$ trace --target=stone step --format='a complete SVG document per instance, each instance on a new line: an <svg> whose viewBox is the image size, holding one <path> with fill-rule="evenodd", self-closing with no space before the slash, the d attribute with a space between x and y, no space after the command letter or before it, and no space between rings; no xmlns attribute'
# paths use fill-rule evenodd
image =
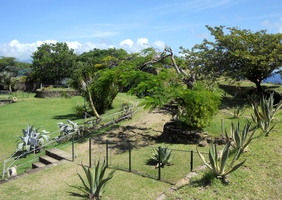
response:
<svg viewBox="0 0 282 200"><path fill-rule="evenodd" d="M60 161L56 159L47 155L44 155L39 157L39 162L41 162L45 164L45 165L52 164L59 162Z"/></svg>
<svg viewBox="0 0 282 200"><path fill-rule="evenodd" d="M42 168L46 166L44 163L40 162L36 162L32 163L32 169L38 168Z"/></svg>
<svg viewBox="0 0 282 200"><path fill-rule="evenodd" d="M63 160L63 159L67 160L72 161L72 154L69 153L60 149L58 149L54 147L55 148L51 148L47 150L46 151L46 155L47 155L55 159L59 160Z"/></svg>

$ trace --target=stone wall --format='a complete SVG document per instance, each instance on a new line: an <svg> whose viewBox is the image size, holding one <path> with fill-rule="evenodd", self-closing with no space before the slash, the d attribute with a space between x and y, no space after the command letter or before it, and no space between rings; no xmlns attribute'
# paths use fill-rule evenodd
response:
<svg viewBox="0 0 282 200"><path fill-rule="evenodd" d="M41 90L37 90L36 93L35 97L40 98L49 98L60 97L64 97L68 98L72 96L78 96L79 94L79 92L74 90L67 90L69 91L64 90L60 91L61 90L55 91Z"/></svg>

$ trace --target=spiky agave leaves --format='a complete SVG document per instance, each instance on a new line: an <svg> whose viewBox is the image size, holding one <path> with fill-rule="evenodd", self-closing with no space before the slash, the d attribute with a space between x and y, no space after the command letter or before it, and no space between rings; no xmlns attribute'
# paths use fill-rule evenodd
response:
<svg viewBox="0 0 282 200"><path fill-rule="evenodd" d="M81 191L89 197L89 199L100 199L105 190L105 186L108 181L112 178L114 173L117 169L114 169L108 174L106 178L104 178L106 170L106 166L105 159L100 168L100 161L98 161L94 166L92 171L92 169L85 166L81 163L84 173L86 177L86 181L78 172L77 174L82 182L82 186L76 186L68 185Z"/></svg>
<svg viewBox="0 0 282 200"><path fill-rule="evenodd" d="M233 158L230 164L227 164L229 154L229 150L231 145L229 140L225 146L224 146L223 150L218 153L217 149L216 144L211 144L209 151L209 163L199 151L197 147L197 152L204 163L214 174L216 178L225 180L227 175L233 172L243 165L246 160L243 161L237 164L235 164L236 160L238 159L240 155L240 151L238 151L236 155Z"/></svg>
<svg viewBox="0 0 282 200"><path fill-rule="evenodd" d="M171 150L166 147L160 147L158 148L153 150L153 155L150 157L154 160L161 164L161 166L168 165L170 165L172 160L171 154L172 150Z"/></svg>
<svg viewBox="0 0 282 200"><path fill-rule="evenodd" d="M244 127L242 131L240 131L240 122L238 122L236 128L233 122L231 124L231 136L233 139L235 144L235 148L240 151L240 154L244 152L247 147L252 140L256 129L255 129L251 131L251 122L247 122ZM227 134L226 132L226 137L228 137Z"/></svg>
<svg viewBox="0 0 282 200"><path fill-rule="evenodd" d="M23 141L17 143L17 150L22 150L26 149L29 152L32 145L31 142L32 138L36 139L39 146L43 146L44 144L50 140L50 136L47 134L50 133L45 131L44 134L40 134L38 130L41 128L34 129L34 126L32 126L28 125L27 129L22 129L23 134L24 135L19 138Z"/></svg>
<svg viewBox="0 0 282 200"><path fill-rule="evenodd" d="M245 110L244 107L238 107L234 109L233 113L233 117L236 118L240 118L240 116L244 114Z"/></svg>
<svg viewBox="0 0 282 200"><path fill-rule="evenodd" d="M264 96L261 98L259 103L251 99L252 107L254 111L254 117L252 114L252 117L253 121L258 125L256 126L262 129L262 130L265 134L265 136L268 136L276 124L275 122L272 126L271 124L277 111L281 108L282 104L282 101L275 105L274 102L274 95L275 94L271 93L268 99Z"/></svg>

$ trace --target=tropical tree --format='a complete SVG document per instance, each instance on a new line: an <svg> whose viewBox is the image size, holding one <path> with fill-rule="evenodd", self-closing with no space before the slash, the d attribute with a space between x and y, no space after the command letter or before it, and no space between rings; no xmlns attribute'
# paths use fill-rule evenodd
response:
<svg viewBox="0 0 282 200"><path fill-rule="evenodd" d="M18 80L15 76L14 78L14 74L12 72L6 71L2 71L4 72L0 72L0 85L8 87L8 89L11 93L12 92L12 88L13 86Z"/></svg>
<svg viewBox="0 0 282 200"><path fill-rule="evenodd" d="M32 67L32 79L45 83L53 84L57 84L65 78L69 78L73 72L75 66L77 56L74 52L74 50L69 48L66 43L61 43L57 42L56 44L50 43L45 43L38 47L36 51L32 55L33 60Z"/></svg>
<svg viewBox="0 0 282 200"><path fill-rule="evenodd" d="M111 49L103 50L95 49L89 52L86 52L80 55L78 58L77 68L73 74L70 82L72 86L80 91L81 93L89 103L92 110L96 118L100 118L99 114L103 113L112 106L112 103L119 91L119 77L123 70L119 66L128 60L128 54L123 50L112 48Z"/></svg>
<svg viewBox="0 0 282 200"><path fill-rule="evenodd" d="M9 69L14 68L15 68L16 64L17 63L16 58L12 57L5 57L1 56L0 59L0 72L7 71L13 71Z"/></svg>
<svg viewBox="0 0 282 200"><path fill-rule="evenodd" d="M151 49L146 50L136 59L134 64L129 67L125 68L121 76L124 86L130 88L129 92L140 97L145 97L144 105L145 103L147 108L153 109L157 107L163 107L165 104L173 102L177 104L178 112L178 120L182 121L192 127L198 128L202 128L208 125L212 117L218 109L220 99L218 95L207 90L200 82L196 84L194 79L190 81L189 74L192 74L190 69L183 70L185 69L177 65L176 61L170 48L166 48L162 53L155 52ZM145 69L151 68L155 70L155 74Z"/></svg>
<svg viewBox="0 0 282 200"><path fill-rule="evenodd" d="M234 28L225 28L224 26L214 27L206 26L214 37L214 41L209 41L205 39L202 44L195 45L191 51L183 49L182 53L186 54L189 59L193 62L195 68L199 69L199 72L205 75L209 74L215 77L223 75L239 80L246 79L252 82L256 85L258 92L262 92L261 82L268 77L272 76L273 72L279 73L282 62L282 33L273 34L267 33L266 29L257 32L253 32L250 30Z"/></svg>

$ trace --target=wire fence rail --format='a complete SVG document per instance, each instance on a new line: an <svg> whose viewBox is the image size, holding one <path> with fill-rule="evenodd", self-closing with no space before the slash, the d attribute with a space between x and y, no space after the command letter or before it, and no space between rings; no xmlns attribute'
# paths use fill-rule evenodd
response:
<svg viewBox="0 0 282 200"><path fill-rule="evenodd" d="M198 155L195 150L185 150L181 149L169 148L172 152L172 164L164 167L161 165L160 161L154 161L151 157L153 150L158 149L160 150L161 146L155 145L139 148L135 148L131 141L125 141L121 143L107 140L102 142L100 140L99 144L92 144L96 140L93 138L89 138L89 167L92 167L94 160L94 162L101 159L105 159L107 167L112 168L116 168L120 170L130 172L157 180L161 180L172 184L184 177L190 172L191 172L198 166L204 165L202 161ZM208 158L208 153L204 152L200 152L204 155L204 157ZM121 151L123 153L116 153L117 146ZM98 145L97 148L93 148L93 145Z"/></svg>
<svg viewBox="0 0 282 200"><path fill-rule="evenodd" d="M20 150L16 150L12 155L3 161L2 176L1 178L3 179L7 176L9 177L8 171L14 168L18 169L22 168L28 164L35 162L39 160L39 157L43 154L37 154L38 152L42 152L43 149L48 149L52 147L56 146L56 148L63 149L68 146L72 146L72 162L74 159L74 144L80 141L85 138L89 137L89 134L93 133L99 130L117 123L128 118L132 117L135 113L139 111L139 102L135 102L127 100L130 104L128 109L119 111L114 113L103 115L99 121L94 117L88 114L85 114L83 125L79 126L78 130L82 130L86 134L81 134L80 131L76 131L70 134L61 136L61 128L53 132L48 134L51 139L45 144L39 147L33 147L31 151L20 152ZM28 160L24 162L19 163L20 159L28 155L33 154L33 158ZM59 134L60 137L58 137L58 132Z"/></svg>

